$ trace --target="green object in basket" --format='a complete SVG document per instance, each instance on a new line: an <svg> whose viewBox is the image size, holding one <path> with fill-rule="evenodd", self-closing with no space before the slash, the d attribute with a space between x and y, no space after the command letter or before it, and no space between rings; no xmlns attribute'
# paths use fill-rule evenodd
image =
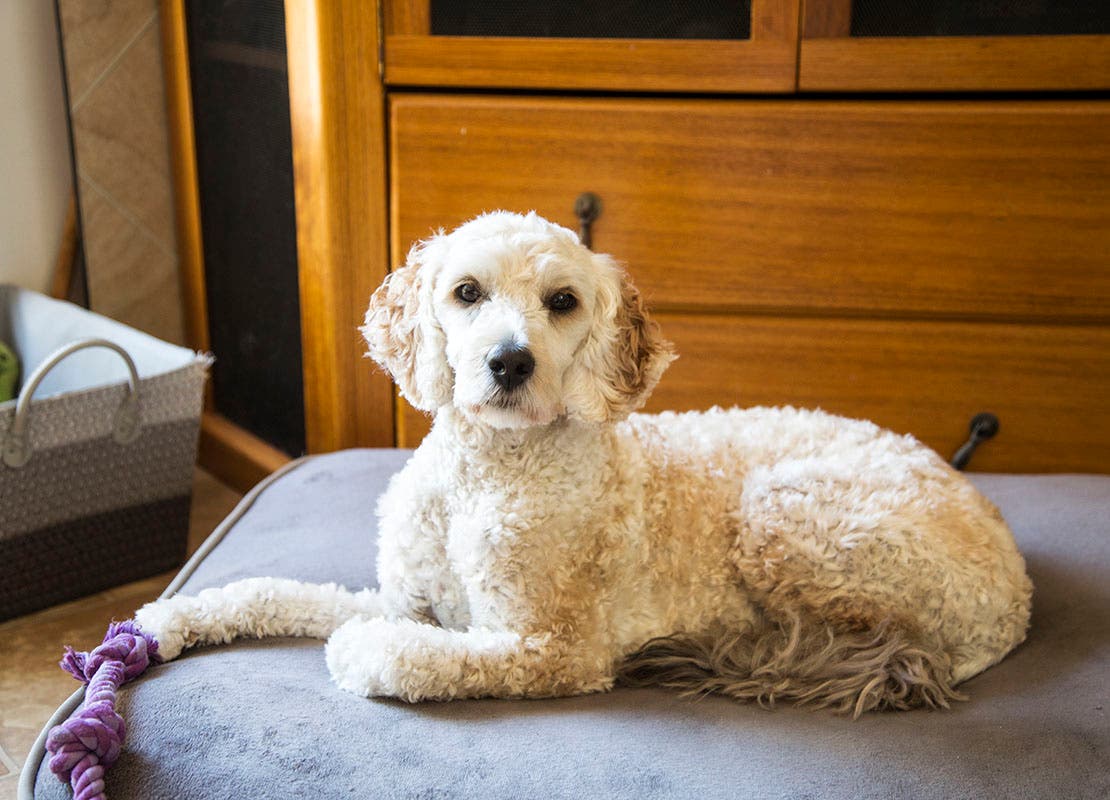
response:
<svg viewBox="0 0 1110 800"><path fill-rule="evenodd" d="M0 342L0 402L4 402L12 399L16 396L16 392L20 370L18 358L12 350L2 342Z"/></svg>

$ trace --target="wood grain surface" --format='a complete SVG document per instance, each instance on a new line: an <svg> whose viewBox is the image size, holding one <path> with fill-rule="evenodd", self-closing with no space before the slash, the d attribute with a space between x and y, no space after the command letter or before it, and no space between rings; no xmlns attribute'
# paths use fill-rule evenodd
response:
<svg viewBox="0 0 1110 800"><path fill-rule="evenodd" d="M970 417L983 410L999 414L1004 432L975 455L974 469L1006 471L1106 470L1110 464L1110 189L1110 104L1098 101L729 101L530 98L399 94L391 103L391 206L394 261L434 227L451 227L485 208L533 209L572 228L574 196L587 189L600 194L604 208L594 230L594 246L626 261L681 355L648 404L648 410L791 404L871 419L896 431L913 433L947 457L965 440ZM427 430L427 418L403 405L398 408L399 445L414 446Z"/></svg>
<svg viewBox="0 0 1110 800"><path fill-rule="evenodd" d="M749 92L780 93L795 91L797 48L795 41L741 40L562 39L558 38L421 36L397 34L386 38L385 81L391 87L408 86L691 92Z"/></svg>
<svg viewBox="0 0 1110 800"><path fill-rule="evenodd" d="M391 446L394 440L391 383L363 361L364 346L358 332L370 294L388 272L385 158L384 91L379 79L377 11L374 4L333 3L322 0L290 0L285 5L297 226L307 451L319 452L354 446Z"/></svg>
<svg viewBox="0 0 1110 800"><path fill-rule="evenodd" d="M185 10L182 0L162 0L160 14L174 192L177 245L185 315L187 346L200 351L210 350L199 196ZM240 492L245 491L271 472L290 460L287 455L213 410L213 386L211 380L205 384L205 410L202 415L197 457L198 463Z"/></svg>
<svg viewBox="0 0 1110 800"><path fill-rule="evenodd" d="M431 28L430 13L430 0L387 0L381 3L383 18L384 31L386 35L399 34L430 35Z"/></svg>
<svg viewBox="0 0 1110 800"><path fill-rule="evenodd" d="M996 413L1001 424L998 436L980 446L971 462L974 470L1009 472L1105 472L1110 466L1110 329L1100 326L1058 326L928 321L744 317L661 313L656 315L666 337L673 341L679 355L648 402L645 411L700 410L713 406L795 405L870 420L901 433L911 433L948 458L966 440L970 418L982 410ZM428 430L428 418L405 405L402 446L414 447Z"/></svg>
<svg viewBox="0 0 1110 800"><path fill-rule="evenodd" d="M851 35L852 0L803 0L803 25L802 36L808 38L847 37Z"/></svg>
<svg viewBox="0 0 1110 800"><path fill-rule="evenodd" d="M656 308L773 312L1083 321L1110 321L1110 103L1099 101L725 101L532 98L398 94L391 100L393 263L398 263L411 243L438 227L451 228L483 209L533 210L575 229L574 198L587 189L601 196L604 208L594 227L594 247L626 261Z"/></svg>
<svg viewBox="0 0 1110 800"><path fill-rule="evenodd" d="M1110 36L1070 36L806 38L801 40L798 85L800 91L938 91L967 90L1085 90L1110 88Z"/></svg>
<svg viewBox="0 0 1110 800"><path fill-rule="evenodd" d="M170 157L172 171L176 244L182 299L186 344L194 350L210 351L210 344L198 181L186 21L183 0L160 0L160 18ZM205 408L213 408L213 389L210 381L205 384Z"/></svg>
<svg viewBox="0 0 1110 800"><path fill-rule="evenodd" d="M402 0L385 4L385 82L391 86L522 88L585 90L788 93L795 91L797 79L799 0L752 0L749 40L605 39L571 38L430 36L429 4L424 0Z"/></svg>

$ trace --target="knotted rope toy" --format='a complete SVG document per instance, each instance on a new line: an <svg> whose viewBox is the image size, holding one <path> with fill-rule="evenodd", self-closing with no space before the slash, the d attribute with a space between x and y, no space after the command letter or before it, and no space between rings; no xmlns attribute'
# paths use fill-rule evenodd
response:
<svg viewBox="0 0 1110 800"><path fill-rule="evenodd" d="M87 685L82 711L50 730L46 747L52 755L48 766L62 782L71 784L75 800L105 800L105 771L118 759L125 737L126 729L123 719L115 710L116 692L121 685L141 675L149 665L161 663L157 640L142 631L133 620L111 623L101 645L90 652L77 652L68 646L59 666Z"/></svg>

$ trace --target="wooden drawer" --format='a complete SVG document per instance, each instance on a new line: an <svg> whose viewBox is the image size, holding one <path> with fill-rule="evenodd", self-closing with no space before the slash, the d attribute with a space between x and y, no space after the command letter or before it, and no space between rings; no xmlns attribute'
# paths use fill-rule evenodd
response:
<svg viewBox="0 0 1110 800"><path fill-rule="evenodd" d="M975 470L1012 472L1105 471L1110 463L1110 362L1110 328L1090 326L1054 326L956 322L711 316L663 313L656 316L680 354L649 401L646 411L703 409L713 405L797 405L873 420L896 431L912 433L948 458L966 438L969 419L981 410L996 413L1002 425L997 437L978 448L972 463ZM416 446L428 428L427 418L405 405L400 446Z"/></svg>
<svg viewBox="0 0 1110 800"><path fill-rule="evenodd" d="M438 227L449 228L487 208L530 209L574 228L573 199L586 189L601 195L605 208L594 229L594 246L625 261L681 355L650 401L648 410L791 404L865 418L917 436L947 457L965 440L969 418L982 410L998 414L1003 431L975 456L975 469L1006 471L1107 470L1110 459L1110 103L1103 101L713 101L394 95L391 104L391 247L395 264L413 242ZM427 430L427 420L401 403L398 416L399 445L414 446Z"/></svg>
<svg viewBox="0 0 1110 800"><path fill-rule="evenodd" d="M1110 315L1110 103L1099 101L742 101L539 98L394 94L391 100L392 260L435 227L451 227L486 208L532 209L574 228L574 197L588 189L600 195L605 207L595 227L594 246L627 262L654 307L673 310L700 309L972 318L1106 321Z"/></svg>

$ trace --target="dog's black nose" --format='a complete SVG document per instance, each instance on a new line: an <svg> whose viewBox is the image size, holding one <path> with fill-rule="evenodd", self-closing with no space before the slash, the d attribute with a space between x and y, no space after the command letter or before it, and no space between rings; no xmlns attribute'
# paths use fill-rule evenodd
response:
<svg viewBox="0 0 1110 800"><path fill-rule="evenodd" d="M533 372L535 364L534 358L528 349L514 344L503 344L496 347L490 354L487 360L489 368L498 384L506 391L511 391L526 381Z"/></svg>

